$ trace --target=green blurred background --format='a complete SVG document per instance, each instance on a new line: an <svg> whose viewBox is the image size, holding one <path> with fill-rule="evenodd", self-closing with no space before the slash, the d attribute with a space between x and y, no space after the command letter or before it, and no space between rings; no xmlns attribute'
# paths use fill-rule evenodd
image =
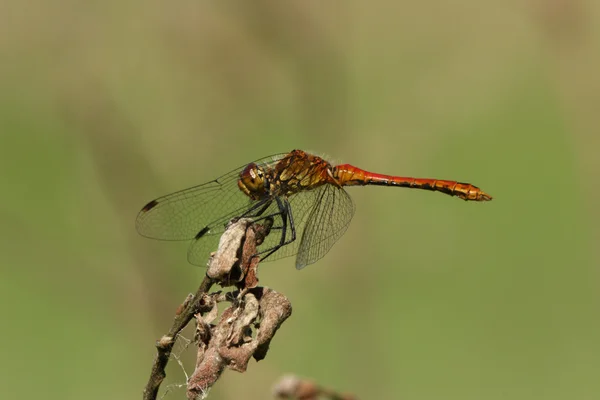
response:
<svg viewBox="0 0 600 400"><path fill-rule="evenodd" d="M298 273L291 258L263 265L260 282L289 296L295 311L277 334L265 361L251 364L247 374L226 372L210 395L218 399L266 399L272 385L282 374L291 372L364 399L597 399L600 395L599 197L600 3L591 0L461 1L281 2L273 0L246 2L189 1L169 2L131 0L99 2L1 0L0 5L0 214L1 300L3 311L1 385L3 399L140 399L155 354L154 341L169 328L175 308L200 283L204 270L186 264L186 244L151 241L138 236L133 225L139 208L154 197L207 181L255 158L299 148L382 173L461 180L478 185L495 197L492 203L468 203L439 194L379 187L349 188L358 210L349 230L323 260ZM183 372L172 363L166 385L184 381ZM191 372L192 350L183 355ZM184 398L183 390L166 398Z"/></svg>

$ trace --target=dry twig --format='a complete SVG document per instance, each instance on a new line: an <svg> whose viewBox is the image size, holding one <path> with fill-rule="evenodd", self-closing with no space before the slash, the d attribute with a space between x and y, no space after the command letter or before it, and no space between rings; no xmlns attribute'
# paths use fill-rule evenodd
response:
<svg viewBox="0 0 600 400"><path fill-rule="evenodd" d="M195 370L187 382L187 395L189 399L204 398L211 387L218 379L225 368L244 372L251 357L259 361L265 357L271 340L279 327L291 314L291 305L286 297L268 288L258 287L257 269L259 261L257 247L269 233L272 221L268 219L257 225L248 219L242 219L230 224L220 239L219 248L211 257L207 274L205 278L194 296L189 296L179 309L172 327L157 343L158 352L154 362L151 375L144 392L144 400L155 400L161 383L166 376L165 370L171 351L179 333L195 316L196 323L196 338L198 345L198 352ZM215 282L223 287L235 286L237 290L224 294L217 292L209 294L210 289ZM233 303L222 314L218 322L213 324L218 314L217 302L227 301Z"/></svg>

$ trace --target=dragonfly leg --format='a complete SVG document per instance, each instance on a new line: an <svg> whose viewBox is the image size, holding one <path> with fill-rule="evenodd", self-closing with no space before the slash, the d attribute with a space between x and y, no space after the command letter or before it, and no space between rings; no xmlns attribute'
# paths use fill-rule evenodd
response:
<svg viewBox="0 0 600 400"><path fill-rule="evenodd" d="M290 205L287 199L285 199L285 207L287 211L287 214L289 218L290 228L292 238L286 243L283 245L291 243L296 240L296 231L293 218L293 213L292 213Z"/></svg>
<svg viewBox="0 0 600 400"><path fill-rule="evenodd" d="M243 214L239 217L236 219L245 218L254 218L260 216L268 209L272 202L271 200L267 200L269 201L260 202L255 205L249 209ZM264 217L259 219L255 220L255 222L259 220L266 218Z"/></svg>
<svg viewBox="0 0 600 400"><path fill-rule="evenodd" d="M256 254L257 255L267 253L262 258L262 260L266 259L269 256L282 247L293 242L296 238L296 232L295 227L293 221L292 213L287 199L283 200L276 196L277 205L278 203L279 212L271 215L269 217L280 215L282 219L282 227L271 228L274 229L281 229L280 242L272 248L264 250ZM289 228L291 232L291 236L290 240L286 240L288 225L289 221Z"/></svg>
<svg viewBox="0 0 600 400"><path fill-rule="evenodd" d="M259 211L250 215L248 214L258 208L256 206L244 213L241 218L247 217L248 218L252 218L253 222L256 223L265 220L270 219L274 220L273 216L274 217L282 215L281 211L273 213L266 215L262 215L268 208L272 203L272 201L268 201ZM271 227L271 229L280 229L283 227Z"/></svg>

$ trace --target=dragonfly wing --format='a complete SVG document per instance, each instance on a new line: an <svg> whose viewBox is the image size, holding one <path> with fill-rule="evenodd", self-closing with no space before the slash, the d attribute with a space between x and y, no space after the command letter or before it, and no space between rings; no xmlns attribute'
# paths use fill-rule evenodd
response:
<svg viewBox="0 0 600 400"><path fill-rule="evenodd" d="M345 232L354 214L355 208L352 200L345 190L336 186L327 183L316 190L316 195L315 204L306 218L305 224L301 234L296 262L296 268L301 269L315 262L321 258L330 250L333 245Z"/></svg>
<svg viewBox="0 0 600 400"><path fill-rule="evenodd" d="M261 201L255 201L244 207L208 224L203 232L192 241L188 250L188 260L191 264L198 265L206 265L209 257L210 253L217 250L221 236L224 232L227 225L232 219L237 217L254 218L262 219L262 217L273 216L275 225L281 226L281 214L278 209L276 201L269 199L265 199ZM278 241L281 236L279 231L276 229L268 236L273 242ZM269 248L270 244L263 243L258 249Z"/></svg>
<svg viewBox="0 0 600 400"><path fill-rule="evenodd" d="M250 206L250 200L237 186L239 175L245 166L244 165L210 182L161 197L148 203L139 213L136 220L136 227L140 235L151 238L165 240L187 240L195 238L203 229L210 228L209 224L214 221L218 221L225 217L235 217L236 212L241 212ZM286 154L279 154L254 161L259 165L264 165L272 163L284 157Z"/></svg>

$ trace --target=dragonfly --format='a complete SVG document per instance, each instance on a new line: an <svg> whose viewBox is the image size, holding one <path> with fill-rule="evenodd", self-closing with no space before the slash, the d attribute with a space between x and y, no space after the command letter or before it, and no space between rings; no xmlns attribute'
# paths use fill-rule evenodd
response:
<svg viewBox="0 0 600 400"><path fill-rule="evenodd" d="M242 218L251 218L254 222L271 218L271 234L267 236L257 250L261 260L273 260L296 255L296 268L301 269L320 260L346 231L355 211L354 203L344 187L372 185L399 187L436 191L468 201L491 201L492 197L472 184L448 180L403 177L372 173L349 164L333 165L321 157L299 150L266 157L244 165L214 180L152 200L141 209L136 220L137 231L143 236L156 239L175 241L191 240L188 252L188 262L197 265L205 265L212 251L216 250L221 235L230 221Z"/></svg>

